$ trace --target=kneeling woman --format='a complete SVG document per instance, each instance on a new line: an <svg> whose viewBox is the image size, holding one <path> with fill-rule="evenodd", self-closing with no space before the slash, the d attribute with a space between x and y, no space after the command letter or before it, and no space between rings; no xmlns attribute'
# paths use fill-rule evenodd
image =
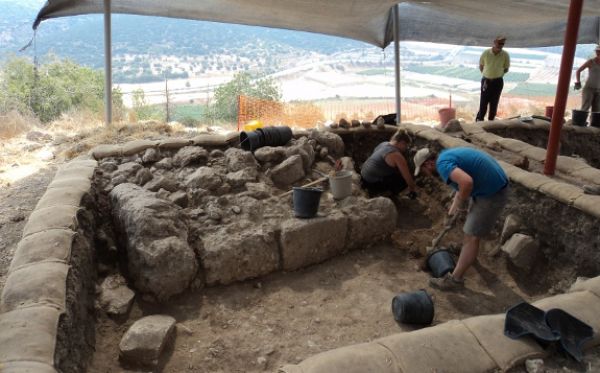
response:
<svg viewBox="0 0 600 373"><path fill-rule="evenodd" d="M412 199L416 197L416 185L409 169L407 160L403 154L407 151L408 147L411 143L411 139L405 130L398 130L392 137L389 142L382 142L376 147L371 155L362 166L361 173L361 179L362 187L367 190L370 197L388 192L395 196L408 187L410 192L409 195Z"/></svg>

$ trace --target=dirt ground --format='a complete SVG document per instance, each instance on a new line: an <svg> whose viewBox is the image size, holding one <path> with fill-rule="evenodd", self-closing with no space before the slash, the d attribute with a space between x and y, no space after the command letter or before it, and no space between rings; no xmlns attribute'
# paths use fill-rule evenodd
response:
<svg viewBox="0 0 600 373"><path fill-rule="evenodd" d="M432 290L428 285L429 274L419 269L422 259L417 257L420 250L431 244L431 238L438 232L440 223L432 225L427 213L440 215L427 206L428 200L419 202L402 199L397 208L406 212L400 223L393 242L359 250L295 272L274 274L257 280L227 286L204 289L196 293L187 294L160 308L137 300L129 319L121 324L103 316L98 322L96 351L90 372L111 372L120 369L118 362L118 346L121 336L133 322L142 316L158 313L172 315L180 324L175 342L163 367L164 372L252 372L273 371L285 363L297 363L314 354L346 345L364 342L398 332L414 330L411 326L396 324L391 311L392 298L399 293L425 289L433 296L435 307L435 324L458 318L501 312L524 299L530 301L544 296L520 288L508 273L504 259L481 255L479 263L468 273L466 290L456 293L446 293ZM458 242L459 230L455 228L443 242Z"/></svg>
<svg viewBox="0 0 600 373"><path fill-rule="evenodd" d="M491 313L500 313L522 300L532 301L547 296L547 284L538 285L515 280L502 256L490 256L494 246L489 242L483 244L478 263L467 274L466 289L451 294L433 290L427 284L429 273L422 271L420 254L442 227L442 211L423 194L418 202L402 199L397 207L402 211L392 242L352 252L295 272L273 274L263 278L227 286L204 289L175 299L167 305L159 307L137 299L127 322L118 322L99 313L96 328L96 350L89 372L134 372L121 367L118 361L118 345L123 334L131 324L142 316L159 313L171 315L178 321L177 336L161 366L163 372L252 372L275 371L280 365L299 362L316 353L413 329L395 322L391 310L391 299L399 293L425 289L433 296L435 307L435 324L458 318ZM57 166L48 162L39 172L13 183L0 185L0 290L4 286L7 271L27 218L54 175ZM596 349L586 354L584 363L578 364L558 353L546 360L547 372L600 372L600 350ZM460 229L455 229L444 240L444 245L460 243ZM515 368L514 372L526 372L523 366Z"/></svg>

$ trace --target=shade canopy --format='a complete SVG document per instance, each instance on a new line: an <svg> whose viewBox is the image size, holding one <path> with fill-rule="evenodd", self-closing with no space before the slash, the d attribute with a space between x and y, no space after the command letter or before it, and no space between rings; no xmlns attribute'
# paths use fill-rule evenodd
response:
<svg viewBox="0 0 600 373"><path fill-rule="evenodd" d="M312 32L343 37L362 41L385 48L393 39L393 25L391 8L398 0L167 0L113 0L110 5L113 13L169 17L271 27ZM434 0L421 2L400 2L399 10L400 26L400 40L422 41L466 45L489 45L496 34L504 34L508 39L507 45L513 47L528 47L562 45L564 37L569 0ZM39 13L32 27L37 28L42 21L50 18L103 12L104 0L48 0ZM586 0L577 43L598 43L600 31L600 0Z"/></svg>

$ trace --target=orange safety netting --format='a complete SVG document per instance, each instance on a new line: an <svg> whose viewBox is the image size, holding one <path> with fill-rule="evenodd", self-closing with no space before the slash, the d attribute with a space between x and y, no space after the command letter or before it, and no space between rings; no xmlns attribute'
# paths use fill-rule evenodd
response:
<svg viewBox="0 0 600 373"><path fill-rule="evenodd" d="M310 102L292 103L285 103L268 100L260 99L248 96L240 95L238 98L238 130L241 130L245 124L256 119L264 124L262 125L286 125L294 127L311 128L315 127L317 123L325 121L325 117L322 110L317 106Z"/></svg>

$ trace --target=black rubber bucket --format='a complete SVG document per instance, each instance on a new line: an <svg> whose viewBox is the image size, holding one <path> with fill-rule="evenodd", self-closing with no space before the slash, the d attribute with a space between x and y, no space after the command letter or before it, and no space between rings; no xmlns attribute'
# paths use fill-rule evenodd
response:
<svg viewBox="0 0 600 373"><path fill-rule="evenodd" d="M586 126L587 122L588 113L589 112L580 110L574 109L572 111L572 124L575 126L582 126L582 127Z"/></svg>
<svg viewBox="0 0 600 373"><path fill-rule="evenodd" d="M594 127L600 127L600 112L592 112L591 114L590 125Z"/></svg>
<svg viewBox="0 0 600 373"><path fill-rule="evenodd" d="M320 202L320 198L323 190L318 188L300 187L293 187L293 205L294 215L299 218L311 218L317 215L318 210Z"/></svg>
<svg viewBox="0 0 600 373"><path fill-rule="evenodd" d="M392 312L395 320L400 323L428 325L433 321L434 315L434 307L432 299L425 290L420 290L413 292L400 294L395 296L392 301Z"/></svg>
<svg viewBox="0 0 600 373"><path fill-rule="evenodd" d="M430 254L427 259L427 264L432 272L433 277L438 278L443 277L447 273L453 271L455 267L455 263L452 256L448 250L444 249L440 249Z"/></svg>
<svg viewBox="0 0 600 373"><path fill-rule="evenodd" d="M545 313L545 321L554 334L560 335L560 346L570 355L579 362L581 362L583 357L582 349L585 342L593 338L594 332L592 327L576 318L570 314L560 309L551 309Z"/></svg>
<svg viewBox="0 0 600 373"><path fill-rule="evenodd" d="M257 129L264 134L266 146L282 146L287 144L291 139L293 135L290 127L284 126L270 126Z"/></svg>
<svg viewBox="0 0 600 373"><path fill-rule="evenodd" d="M240 145L243 150L250 151L254 151L260 147L265 146L264 137L262 132L256 131L247 131L249 132L242 131L239 138L240 142Z"/></svg>

